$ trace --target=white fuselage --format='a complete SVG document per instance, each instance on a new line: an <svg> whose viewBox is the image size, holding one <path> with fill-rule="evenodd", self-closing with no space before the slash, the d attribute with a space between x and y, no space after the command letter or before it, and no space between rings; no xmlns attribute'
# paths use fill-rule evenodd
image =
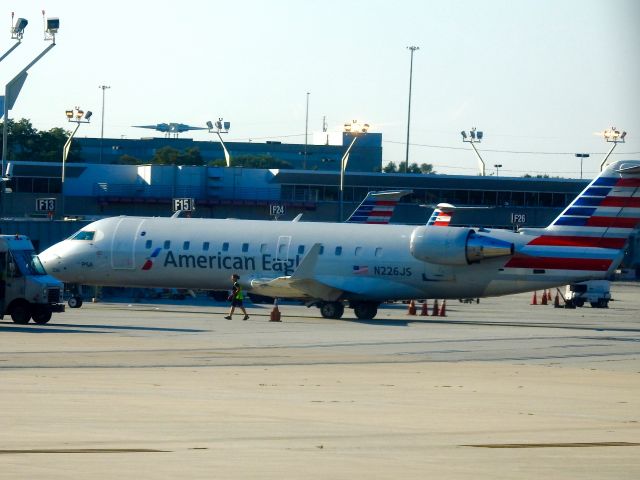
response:
<svg viewBox="0 0 640 480"><path fill-rule="evenodd" d="M172 218L123 217L104 218L85 227L81 231L94 233L91 239L68 239L43 252L40 257L47 270L62 281L92 285L227 290L230 286L230 274L237 273L249 291L277 297L311 298L294 289L263 285L271 279L291 276L314 244L322 244L322 250L313 269L313 281L343 292L342 299L377 301L418 298L452 298L494 296L562 285L574 281L605 277L605 273L558 270L536 271L523 268L505 268L508 258L502 257L483 260L477 263L460 265L437 264L415 258L409 249L414 226L381 225ZM485 233L493 238L513 243L516 256L533 237L508 231L492 230Z"/></svg>

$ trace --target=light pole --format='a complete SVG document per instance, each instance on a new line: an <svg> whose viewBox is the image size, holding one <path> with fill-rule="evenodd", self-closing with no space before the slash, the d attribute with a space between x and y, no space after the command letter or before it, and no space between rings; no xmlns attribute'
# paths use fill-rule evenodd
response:
<svg viewBox="0 0 640 480"><path fill-rule="evenodd" d="M303 169L306 170L307 162L307 156L308 134L308 124L309 114L308 116L309 110L309 100L310 92L306 92L306 107L305 130L305 140L303 162Z"/></svg>
<svg viewBox="0 0 640 480"><path fill-rule="evenodd" d="M603 136L608 143L613 143L611 148L603 160L600 165L600 171L602 171L609 157L612 153L618 143L625 143L626 131L619 131L616 127L612 127L603 132Z"/></svg>
<svg viewBox="0 0 640 480"><path fill-rule="evenodd" d="M481 177L486 175L485 168L485 163L479 153L474 143L480 143L483 137L483 131L477 131L475 126L468 132L464 131L464 130L460 132L463 140L463 142L470 143L477 157L479 162L480 173Z"/></svg>
<svg viewBox="0 0 640 480"><path fill-rule="evenodd" d="M499 169L502 168L503 165L501 164L494 164L494 166L496 169L496 177L499 177Z"/></svg>
<svg viewBox="0 0 640 480"><path fill-rule="evenodd" d="M224 153L227 167L231 167L231 160L230 155L222 138L220 133L228 133L230 126L230 122L223 121L221 116L215 123L215 130L214 125L211 121L207 121L206 124L208 128L208 133L216 133L222 146Z"/></svg>
<svg viewBox="0 0 640 480"><path fill-rule="evenodd" d="M82 123L89 123L92 115L91 111L85 112L77 106L73 109L67 110L65 112L68 122L76 123L76 126L65 143L63 149L62 163L61 184L61 214L63 220L65 217L65 192L66 162L70 149L72 140L76 133Z"/></svg>
<svg viewBox="0 0 640 480"><path fill-rule="evenodd" d="M105 85L100 85L98 88L102 89L102 102L101 125L100 149L99 154L99 161L102 165L103 157L103 149L104 127L105 103L105 90L112 87Z"/></svg>
<svg viewBox="0 0 640 480"><path fill-rule="evenodd" d="M51 50L56 45L55 40L55 36L59 29L59 18L47 18L45 22L45 41L53 42L37 56L10 81L5 87L3 114L2 160L1 162L2 174L4 174L5 166L5 161L7 154L8 124L8 113L12 108L28 75L28 70Z"/></svg>
<svg viewBox="0 0 640 480"><path fill-rule="evenodd" d="M406 153L405 164L405 173L408 173L409 163L410 125L411 111L412 78L413 58L414 52L420 48L417 46L408 46L407 49L410 50L410 64L409 87L408 109L407 126Z"/></svg>
<svg viewBox="0 0 640 480"><path fill-rule="evenodd" d="M344 131L351 134L353 138L341 159L340 179L339 216L339 221L343 222L344 186L345 173L349 157L349 154L358 137L367 133L369 128L369 124L359 124L356 119L349 123L344 123Z"/></svg>
<svg viewBox="0 0 640 480"><path fill-rule="evenodd" d="M15 23L13 22L14 16L14 12L11 13L12 22L11 35L11 39L17 40L5 53L0 56L0 62L10 54L14 50L20 45L23 37L24 31L28 23L27 19L22 18L18 18Z"/></svg>
<svg viewBox="0 0 640 480"><path fill-rule="evenodd" d="M584 178L583 177L583 160L590 157L590 154L586 153L576 153L575 156L576 157L580 159L580 179Z"/></svg>

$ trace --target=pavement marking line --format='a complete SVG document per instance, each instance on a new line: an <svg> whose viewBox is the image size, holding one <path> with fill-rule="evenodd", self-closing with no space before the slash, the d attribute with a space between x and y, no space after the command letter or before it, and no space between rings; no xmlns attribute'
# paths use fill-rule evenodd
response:
<svg viewBox="0 0 640 480"><path fill-rule="evenodd" d="M569 447L573 448L578 447L617 447L640 446L640 443L626 442L590 442L588 443L534 443L512 444L487 444L465 445L460 445L465 447L488 448L492 448L496 449L503 448L565 448Z"/></svg>
<svg viewBox="0 0 640 480"><path fill-rule="evenodd" d="M0 451L0 455L7 454L74 454L83 453L87 454L100 453L171 453L171 451L165 450L150 449L130 448L123 448L121 449L109 448L87 449L83 448L77 449L69 448L71 449L34 449L12 450L4 449Z"/></svg>

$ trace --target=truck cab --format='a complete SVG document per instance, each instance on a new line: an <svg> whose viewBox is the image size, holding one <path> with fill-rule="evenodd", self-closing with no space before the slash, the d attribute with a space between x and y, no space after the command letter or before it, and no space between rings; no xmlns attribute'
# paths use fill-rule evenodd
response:
<svg viewBox="0 0 640 480"><path fill-rule="evenodd" d="M65 311L62 302L63 283L47 274L36 254L29 238L22 235L0 235L0 319L9 314L14 322L20 324L27 324L31 319L38 324L45 324L52 318L52 313Z"/></svg>

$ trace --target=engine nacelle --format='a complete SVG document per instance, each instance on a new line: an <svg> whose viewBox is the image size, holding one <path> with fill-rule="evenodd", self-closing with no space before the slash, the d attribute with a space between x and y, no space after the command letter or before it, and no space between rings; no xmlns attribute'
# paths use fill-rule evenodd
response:
<svg viewBox="0 0 640 480"><path fill-rule="evenodd" d="M471 228L448 227L440 228L422 226L414 229L411 236L410 245L410 252L417 259L431 263L443 265L466 265L479 262L486 259L514 255L514 244L501 240L478 234Z"/></svg>

